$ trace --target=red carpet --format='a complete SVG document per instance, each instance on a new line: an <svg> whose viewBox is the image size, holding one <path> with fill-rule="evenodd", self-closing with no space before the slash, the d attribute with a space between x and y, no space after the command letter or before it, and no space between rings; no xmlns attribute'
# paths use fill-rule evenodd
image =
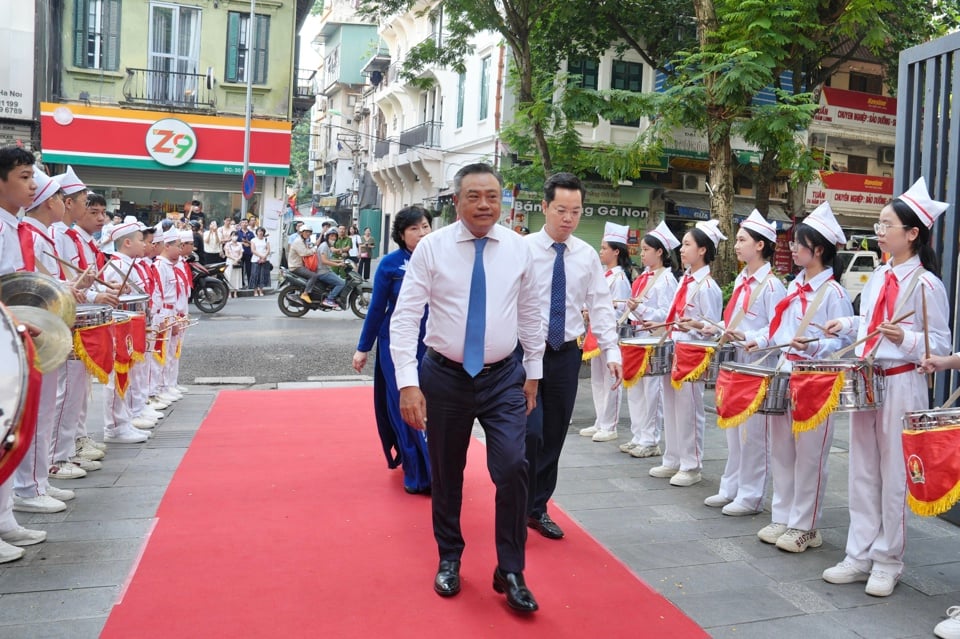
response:
<svg viewBox="0 0 960 639"><path fill-rule="evenodd" d="M484 449L477 441L470 447L462 522L467 545L463 560L463 589L457 597L443 600L431 591L438 556L432 535L429 498L405 495L399 470L387 470L374 425L370 387L320 390L222 392L193 441L159 506L158 522L122 602L114 608L103 632L103 638L240 637L413 637L563 637L706 637L705 632L634 575L555 507L550 512L568 534L562 542L549 541L533 533L528 542L526 578L542 609L532 616L516 616L490 587L495 560L493 537L493 489L486 471Z"/></svg>

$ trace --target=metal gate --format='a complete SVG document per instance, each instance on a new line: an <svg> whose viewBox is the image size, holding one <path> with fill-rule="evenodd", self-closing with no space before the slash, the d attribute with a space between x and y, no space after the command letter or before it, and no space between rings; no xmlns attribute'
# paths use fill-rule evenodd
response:
<svg viewBox="0 0 960 639"><path fill-rule="evenodd" d="M959 351L960 336L956 307L960 292L958 277L958 206L960 202L960 92L954 100L955 89L960 89L960 31L901 52L899 62L897 128L894 178L894 193L900 194L921 176L925 177L933 199L952 204L933 226L933 244L941 263L941 274L950 302L950 322L954 343L954 353ZM960 370L935 376L934 404L939 406L960 382Z"/></svg>

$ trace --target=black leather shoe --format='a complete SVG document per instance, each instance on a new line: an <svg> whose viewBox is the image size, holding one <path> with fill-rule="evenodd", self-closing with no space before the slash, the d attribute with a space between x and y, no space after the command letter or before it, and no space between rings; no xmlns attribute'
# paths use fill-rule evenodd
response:
<svg viewBox="0 0 960 639"><path fill-rule="evenodd" d="M537 530L543 536L550 539L560 539L564 537L564 533L560 527L551 519L547 513L544 513L538 517L534 516L529 516L527 522L528 527Z"/></svg>
<svg viewBox="0 0 960 639"><path fill-rule="evenodd" d="M456 560L440 560L439 565L434 584L434 589L437 594L443 597L451 597L459 593L461 586L459 573L460 567L460 561Z"/></svg>
<svg viewBox="0 0 960 639"><path fill-rule="evenodd" d="M508 605L513 609L522 612L533 612L538 610L538 605L532 594L525 584L523 576L520 572L513 573L503 572L497 566L493 578L493 589L499 593L505 593Z"/></svg>

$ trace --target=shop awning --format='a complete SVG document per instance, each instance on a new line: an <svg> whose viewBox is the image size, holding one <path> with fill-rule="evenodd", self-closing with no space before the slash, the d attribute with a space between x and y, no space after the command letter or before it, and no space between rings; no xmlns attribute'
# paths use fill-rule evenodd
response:
<svg viewBox="0 0 960 639"><path fill-rule="evenodd" d="M700 211L709 214L710 210L710 199L709 195L688 191L666 191L663 199L673 201L678 209L686 209L680 213ZM785 212L781 203L770 201L769 206L768 220L776 224L777 230L785 230L791 228L792 222ZM741 221L747 217L755 207L755 201L753 197L735 196L733 206L735 220ZM686 217L703 217L695 214L682 216Z"/></svg>

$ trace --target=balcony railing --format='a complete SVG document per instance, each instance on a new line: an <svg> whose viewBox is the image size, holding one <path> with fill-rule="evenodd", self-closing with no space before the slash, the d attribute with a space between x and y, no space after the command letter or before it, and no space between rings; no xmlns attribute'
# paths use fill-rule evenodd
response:
<svg viewBox="0 0 960 639"><path fill-rule="evenodd" d="M420 124L401 133L399 139L401 153L405 152L411 147L440 147L440 133L443 122L435 121L431 121Z"/></svg>
<svg viewBox="0 0 960 639"><path fill-rule="evenodd" d="M297 70L294 98L306 98L312 100L318 92L317 79L317 69L307 69L301 68Z"/></svg>
<svg viewBox="0 0 960 639"><path fill-rule="evenodd" d="M207 86L207 77L201 74L132 68L126 68L127 76L123 85L123 93L127 102L144 104L152 106L199 110L215 109L216 104L215 93Z"/></svg>
<svg viewBox="0 0 960 639"><path fill-rule="evenodd" d="M374 157L378 159L384 157L389 153L391 142L390 140L377 140L374 146Z"/></svg>

